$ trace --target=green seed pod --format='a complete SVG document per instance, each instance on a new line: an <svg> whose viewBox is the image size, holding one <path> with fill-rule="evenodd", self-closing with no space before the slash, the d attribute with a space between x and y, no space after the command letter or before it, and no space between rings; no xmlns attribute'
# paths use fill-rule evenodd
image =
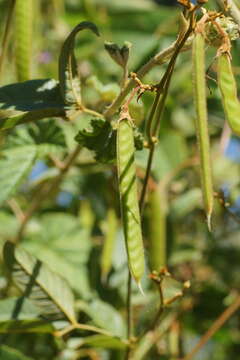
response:
<svg viewBox="0 0 240 360"><path fill-rule="evenodd" d="M134 155L135 151L134 142L134 134L132 125L130 119L124 118L118 122L117 137L117 157L118 175L121 206L122 217L125 240L128 258L129 269L136 282L140 285L140 281L144 271L144 253L142 235L140 214L138 200L137 188L136 169Z"/></svg>
<svg viewBox="0 0 240 360"><path fill-rule="evenodd" d="M33 0L16 0L15 11L15 55L16 61L17 77L19 81L25 81L30 79L31 75L31 63L32 51L32 47L33 15Z"/></svg>
<svg viewBox="0 0 240 360"><path fill-rule="evenodd" d="M127 64L129 57L130 50L132 45L130 42L125 42L123 46L120 48L117 44L110 42L105 42L104 46L106 51L107 51L113 60L119 65L124 68Z"/></svg>
<svg viewBox="0 0 240 360"><path fill-rule="evenodd" d="M150 267L151 271L155 271L159 272L162 268L166 266L166 214L167 210L166 205L166 196L165 192L161 189L157 188L149 194L148 209L148 221L149 247L148 245Z"/></svg>
<svg viewBox="0 0 240 360"><path fill-rule="evenodd" d="M229 125L233 132L239 136L240 136L240 103L237 96L237 87L235 79L233 73L231 65L230 56L226 53L222 53L218 58L218 84L220 89L225 115Z"/></svg>
<svg viewBox="0 0 240 360"><path fill-rule="evenodd" d="M102 253L101 258L101 267L102 279L105 281L110 270L112 265L112 258L115 241L118 227L118 223L116 215L114 209L110 208L108 211L107 215L106 224L104 224L104 230L105 236Z"/></svg>
<svg viewBox="0 0 240 360"><path fill-rule="evenodd" d="M201 33L197 33L194 38L193 43L193 82L195 103L196 113L196 120L195 122L198 141L198 146L200 155L201 173L201 181L203 196L205 210L207 215L207 219L209 230L211 229L211 216L213 208L213 194L212 175L210 155L210 144L208 131L208 127L206 95L205 68L204 45L204 39Z"/></svg>
<svg viewBox="0 0 240 360"><path fill-rule="evenodd" d="M59 58L59 76L60 90L63 98L66 104L71 105L76 105L82 108L81 97L81 85L79 76L78 71L77 64L74 52L75 39L77 34L81 31L86 29L92 31L95 35L99 36L98 30L95 24L87 21L84 21L76 25L64 42L62 46Z"/></svg>

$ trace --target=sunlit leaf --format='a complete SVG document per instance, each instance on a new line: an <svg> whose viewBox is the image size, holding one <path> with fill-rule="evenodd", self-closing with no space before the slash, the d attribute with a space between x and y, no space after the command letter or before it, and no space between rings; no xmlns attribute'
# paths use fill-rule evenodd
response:
<svg viewBox="0 0 240 360"><path fill-rule="evenodd" d="M85 298L91 298L91 293L86 264L87 264L92 246L90 239L90 234L91 228L82 225L79 219L69 214L57 213L53 213L49 214L46 214L40 218L34 231L26 235L28 239L23 245L28 251L49 265L52 270L62 275L67 280L71 287Z"/></svg>
<svg viewBox="0 0 240 360"><path fill-rule="evenodd" d="M66 318L71 322L75 322L74 305L74 300L73 295L66 281L58 275L50 270L46 265L26 252L25 250L20 247L15 247L11 242L6 242L3 249L5 263L12 276L14 284L20 289L24 296L30 299L36 306L40 308L41 313L45 318L58 319Z"/></svg>
<svg viewBox="0 0 240 360"><path fill-rule="evenodd" d="M36 148L33 146L22 146L24 147L15 148L4 152L1 154L5 157L0 160L0 203L1 203L13 195L17 188L26 177L30 170L32 166L35 159L36 153Z"/></svg>

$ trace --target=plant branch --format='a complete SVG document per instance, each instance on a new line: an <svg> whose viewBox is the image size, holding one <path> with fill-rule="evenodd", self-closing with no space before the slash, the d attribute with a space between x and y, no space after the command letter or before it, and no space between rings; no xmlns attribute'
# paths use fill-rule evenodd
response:
<svg viewBox="0 0 240 360"><path fill-rule="evenodd" d="M240 11L239 9L233 0L227 0L228 7L226 9L226 0L217 0L217 1L222 9L226 11L228 11L231 16L235 21L238 25L240 30Z"/></svg>
<svg viewBox="0 0 240 360"><path fill-rule="evenodd" d="M240 294L235 301L219 316L209 329L202 337L195 347L194 347L190 353L185 356L182 360L191 360L208 341L224 324L239 308L240 306Z"/></svg>
<svg viewBox="0 0 240 360"><path fill-rule="evenodd" d="M224 193L220 191L219 192L214 194L214 196L218 199L220 204L221 204L223 208L229 215L233 220L239 224L240 224L240 217L238 216L233 212L229 209L230 204L225 200Z"/></svg>
<svg viewBox="0 0 240 360"><path fill-rule="evenodd" d="M175 51L177 43L177 40L167 48L159 52L144 65L142 66L136 74L139 79L141 79L152 69L157 65L161 65L167 62L172 55ZM135 80L131 78L126 84L117 97L109 107L104 111L103 115L108 119L117 111L122 104L125 98L135 85ZM190 49L191 45L191 41L190 41L180 50L182 51L186 51Z"/></svg>
<svg viewBox="0 0 240 360"><path fill-rule="evenodd" d="M150 148L147 165L146 171L145 175L142 189L139 203L140 211L141 215L143 213L145 198L147 191L148 183L151 172L152 165L154 153L155 148L155 144L152 144Z"/></svg>
<svg viewBox="0 0 240 360"><path fill-rule="evenodd" d="M166 333L172 325L172 324L177 318L177 314L173 312L171 312L161 323L161 327L159 327L154 331L148 331L146 335L142 337L138 345L132 355L131 360L141 360L146 358L146 355L151 349Z"/></svg>
<svg viewBox="0 0 240 360"><path fill-rule="evenodd" d="M188 28L186 32L183 36L178 38L174 47L174 51L171 58L165 73L157 86L157 92L156 97L153 104L148 121L147 129L148 133L149 148L150 148L148 160L147 165L146 173L140 198L140 211L143 211L148 182L150 176L153 159L155 148L156 141L158 134L167 96L173 72L177 57L193 30L194 22L194 12L192 12ZM153 126L153 131L151 131L152 123L156 122Z"/></svg>
<svg viewBox="0 0 240 360"><path fill-rule="evenodd" d="M132 295L132 278L130 270L128 273L128 277L127 294L127 338L130 345L132 334ZM126 350L125 356L125 360L128 360L130 355L130 352L131 350L129 345Z"/></svg>
<svg viewBox="0 0 240 360"><path fill-rule="evenodd" d="M21 224L16 237L15 240L16 243L21 241L27 224L28 222L31 218L36 210L40 208L41 205L46 198L50 197L53 192L58 188L63 179L65 175L73 164L77 157L81 149L80 145L77 145L73 152L69 155L65 163L59 171L59 173L54 180L50 183L45 184L40 191L39 191L24 215L24 218Z"/></svg>

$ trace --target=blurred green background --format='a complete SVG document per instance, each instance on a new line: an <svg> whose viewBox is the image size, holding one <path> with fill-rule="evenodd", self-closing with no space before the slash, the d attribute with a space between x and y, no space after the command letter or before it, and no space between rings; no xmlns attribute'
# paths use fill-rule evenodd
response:
<svg viewBox="0 0 240 360"><path fill-rule="evenodd" d="M217 317L235 298L239 290L240 256L240 181L240 139L231 135L224 122L224 116L219 91L214 80L216 76L214 63L215 49L206 48L206 66L212 65L208 82L209 125L215 192L221 191L230 205L227 211L215 200L211 234L207 228L202 203L194 121L195 114L193 101L191 73L191 51L186 51L179 56L173 77L153 165L152 178L155 184L163 184L164 200L164 239L167 249L167 265L171 273L180 282L191 280L191 287L180 301L173 304L167 312L179 314L178 320L166 335L154 344L144 359L154 359L174 360L188 352ZM83 149L53 196L45 200L33 215L28 223L22 241L22 246L47 264L52 269L66 278L74 292L80 322L88 322L104 328L119 336L125 337L127 264L120 219L115 165L96 162L93 152ZM76 52L82 83L82 92L85 104L90 108L100 112L110 104L120 90L121 70L112 60L104 49L104 41L112 41L122 46L125 40L132 43L129 65L130 71L135 71L157 52L167 47L175 40L178 29L180 7L172 1L129 0L35 0L33 30L31 79L46 78L58 79L58 58L62 43L75 25L84 20L93 21L98 27L101 35L98 39L88 32L83 32L76 38ZM0 223L0 240L11 240L16 235L22 211L26 211L41 187L57 175L56 159L62 161L76 145L75 134L89 123L89 116L83 114L71 124L59 119L48 119L20 126L1 135L0 184L0 194L5 192L6 176L13 177L19 166L18 158L8 157L8 164L3 157L6 150L23 151L23 158L33 148L36 155L19 181L17 188L6 197L1 194ZM61 340L50 334L9 334L3 339L5 344L22 352L27 357L13 357L8 359L62 360L89 359L115 360L124 358L122 350L83 340L91 335L87 332L75 332ZM239 315L235 314L218 332L194 359L199 360L230 360L238 358L240 351L240 328ZM158 306L157 292L148 277L149 266L143 282L144 296L134 287L133 303L136 314L136 332L140 333L149 323ZM101 260L103 245L108 233L109 208L117 215L117 228L115 232L110 272L101 279ZM16 39L13 16L8 48L0 81L2 86L17 82L15 53ZM131 106L134 117L141 131L153 97L149 92ZM145 209L143 225L147 259L150 251L149 241L152 212L148 201ZM155 67L144 79L144 83L153 84L159 82L166 65ZM14 289L6 290L6 279L1 265L0 290L2 300L17 294ZM239 52L240 44L237 39L232 50L234 69L238 81L240 73ZM3 34L9 1L0 0L0 29ZM147 149L136 153L139 175L146 169ZM217 1L209 0L209 9L218 9Z"/></svg>

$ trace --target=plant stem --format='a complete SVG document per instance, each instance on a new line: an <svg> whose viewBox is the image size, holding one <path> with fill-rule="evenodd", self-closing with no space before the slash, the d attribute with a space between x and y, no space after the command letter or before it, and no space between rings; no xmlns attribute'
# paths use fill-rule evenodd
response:
<svg viewBox="0 0 240 360"><path fill-rule="evenodd" d="M72 324L61 330L55 332L55 335L61 337L77 329L82 330L94 332L104 335L108 336L112 336L113 335L109 332L105 330L91 325L76 323L77 324Z"/></svg>
<svg viewBox="0 0 240 360"><path fill-rule="evenodd" d="M176 313L172 312L161 322L161 327L156 329L156 331L148 331L148 332L145 336L141 338L139 343L132 355L131 360L140 360L150 358L145 356L147 355L147 354L156 343L168 332L170 327L171 327L173 322L176 321L177 315Z"/></svg>
<svg viewBox="0 0 240 360"><path fill-rule="evenodd" d="M127 337L129 340L132 335L132 314L131 301L131 297L132 281L132 277L130 272L129 270L128 277L128 285L127 302Z"/></svg>
<svg viewBox="0 0 240 360"><path fill-rule="evenodd" d="M128 273L127 296L127 338L130 345L132 334L133 336L132 331L132 305L131 301L132 293L132 277L130 271ZM130 355L130 350L131 352L130 346L126 349L125 360L128 360Z"/></svg>
<svg viewBox="0 0 240 360"><path fill-rule="evenodd" d="M192 12L188 29L183 37L176 41L174 48L175 49L173 53L165 73L162 78L157 87L158 87L157 93L152 108L148 121L147 128L149 144L150 149L148 159L146 173L144 180L142 191L140 199L140 211L143 212L144 205L148 182L150 176L156 142L154 140L158 135L159 130L164 108L173 72L177 57L191 33L193 29L194 14ZM152 132L151 133L152 124L154 123Z"/></svg>
<svg viewBox="0 0 240 360"><path fill-rule="evenodd" d="M2 42L0 60L0 75L1 77L1 73L3 64L7 49L9 34L11 29L10 29L15 6L16 0L10 0L10 2L7 17L6 25L4 31Z"/></svg>
<svg viewBox="0 0 240 360"><path fill-rule="evenodd" d="M158 60L157 63L165 60L168 55L172 56L166 71L162 79L159 84L157 92L149 117L147 125L147 132L150 148L146 172L139 203L140 211L142 215L147 190L148 180L150 176L155 146L155 142L153 138L157 134L165 103L170 83L171 78L176 60L179 53L192 31L192 21L191 21L188 29L183 37L175 42L169 48L157 55ZM121 104L125 97L135 84L134 80L132 78L123 89L112 105L107 110L104 114L107 117L111 116ZM131 275L129 271L127 300L128 322L128 340L131 336ZM139 78L143 77L156 63L156 56L145 65L138 71L137 76ZM159 310L154 320L153 326L155 327L163 311L163 304L161 300L161 304ZM157 117L154 128L153 133L151 133L151 129L155 116L157 113ZM126 352L125 360L128 360L130 355L130 348L128 348ZM162 299L162 294L160 294L160 298Z"/></svg>
<svg viewBox="0 0 240 360"><path fill-rule="evenodd" d="M103 118L103 115L100 113L94 110L86 108L84 108L81 110L85 113L87 113L94 116L99 118Z"/></svg>
<svg viewBox="0 0 240 360"><path fill-rule="evenodd" d="M188 355L187 355L181 360L191 360L197 353L208 341L224 324L239 308L240 306L240 294L235 301L218 317L206 333L205 333L197 344Z"/></svg>
<svg viewBox="0 0 240 360"><path fill-rule="evenodd" d="M43 186L41 190L39 191L24 215L24 218L21 224L16 237L15 240L16 243L21 241L27 224L29 220L30 220L34 213L41 205L46 198L50 197L51 193L55 191L59 186L63 179L65 175L73 164L79 153L81 149L80 145L77 145L75 149L68 157L65 163L56 177L50 184L44 184L47 186Z"/></svg>
<svg viewBox="0 0 240 360"><path fill-rule="evenodd" d="M175 42L167 48L159 52L144 65L142 66L136 74L139 79L143 78L149 71L157 65L161 65L167 62L172 55L175 51L177 43L177 41L173 41ZM117 111L122 104L125 98L135 85L135 81L136 80L132 79L127 82L125 86L121 91L120 93L110 106L104 111L103 115L108 119ZM190 49L191 45L191 41L183 48L181 48L181 51L186 51Z"/></svg>
<svg viewBox="0 0 240 360"><path fill-rule="evenodd" d="M139 203L140 211L141 215L143 212L145 200L145 198L147 191L148 181L150 176L152 165L154 153L155 148L155 144L152 144L150 148L147 165L146 171L145 175L142 189Z"/></svg>

